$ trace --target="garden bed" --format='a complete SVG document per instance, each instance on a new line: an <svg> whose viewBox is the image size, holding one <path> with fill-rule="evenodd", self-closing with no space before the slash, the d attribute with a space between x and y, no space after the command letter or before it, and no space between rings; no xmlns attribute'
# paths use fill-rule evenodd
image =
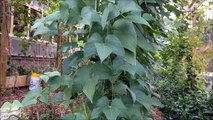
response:
<svg viewBox="0 0 213 120"><path fill-rule="evenodd" d="M29 80L27 75L24 75L20 76L8 76L6 79L5 87L7 88L20 87L24 87L29 85Z"/></svg>

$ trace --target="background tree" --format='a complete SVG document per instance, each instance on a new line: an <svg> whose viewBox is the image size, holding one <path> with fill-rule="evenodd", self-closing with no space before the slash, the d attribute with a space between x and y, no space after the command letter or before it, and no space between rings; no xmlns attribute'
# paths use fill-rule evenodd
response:
<svg viewBox="0 0 213 120"><path fill-rule="evenodd" d="M6 4L7 4L6 0L2 0L1 2L2 16L1 30L2 34L1 33L0 49L0 77L1 75L0 80L1 85L6 85L4 84L6 80L6 72L7 62L8 46L8 41L9 37L8 37L7 16L7 8Z"/></svg>
<svg viewBox="0 0 213 120"><path fill-rule="evenodd" d="M212 94L206 89L204 85L205 81L202 77L202 73L204 73L207 64L206 57L198 51L198 50L205 41L204 38L204 31L209 25L207 19L205 19L204 12L208 7L201 4L199 9L196 9L196 11L190 11L189 10L190 14L187 12L181 16L176 18L177 21L171 23L177 27L178 34L170 33L168 35L168 39L167 45L164 46L162 51L160 51L157 57L163 69L159 70L160 77L161 81L157 81L157 85L159 89L159 92L162 96L162 102L164 103L165 107L163 111L167 119L187 119L191 120L198 119L212 119L212 103ZM191 5L192 4L186 4L186 6ZM191 12L193 13L191 17ZM193 114L198 113L200 114Z"/></svg>

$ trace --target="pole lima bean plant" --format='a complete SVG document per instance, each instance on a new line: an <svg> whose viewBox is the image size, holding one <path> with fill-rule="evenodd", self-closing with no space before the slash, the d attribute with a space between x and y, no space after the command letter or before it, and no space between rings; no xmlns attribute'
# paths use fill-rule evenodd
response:
<svg viewBox="0 0 213 120"><path fill-rule="evenodd" d="M163 106L155 96L155 93L151 90L149 85L145 79L146 75L152 70L151 64L154 64L154 52L159 48L156 38L160 36L166 37L166 31L168 31L163 22L163 18L169 18L170 13L181 14L176 5L177 0L168 2L165 0L65 0L60 3L60 8L49 15L43 18L36 20L31 29L36 29L34 36L41 34L53 36L59 34L58 30L64 35L80 35L79 39L83 40L85 44L81 50L64 59L62 65L63 73L59 74L57 71L45 73L41 77L46 84L49 84L44 89L40 88L30 91L22 102L25 105L35 104L39 100L45 103L63 101L65 106L69 107L73 106L74 101L77 97L75 96L86 96L86 100L82 102L83 110L66 115L62 119L87 119L106 119L110 120L121 119L129 119L133 120L146 119L153 119L151 114L153 106ZM60 51L66 51L71 48L77 47L77 41L76 41L62 43ZM83 28L76 30L77 29L66 30L64 26L68 26L72 27L78 24L83 25ZM50 92L54 92L56 90L60 90L50 99L47 97Z"/></svg>

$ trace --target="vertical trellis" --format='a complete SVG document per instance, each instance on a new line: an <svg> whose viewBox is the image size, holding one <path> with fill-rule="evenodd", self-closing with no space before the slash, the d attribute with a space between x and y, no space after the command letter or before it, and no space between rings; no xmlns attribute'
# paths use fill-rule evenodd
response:
<svg viewBox="0 0 213 120"><path fill-rule="evenodd" d="M1 3L2 1L2 21L1 30L2 32L0 44L0 81L2 86L4 87L5 85L6 79L6 75L7 61L8 49L8 41L9 39L7 27L7 13L6 0L2 0Z"/></svg>

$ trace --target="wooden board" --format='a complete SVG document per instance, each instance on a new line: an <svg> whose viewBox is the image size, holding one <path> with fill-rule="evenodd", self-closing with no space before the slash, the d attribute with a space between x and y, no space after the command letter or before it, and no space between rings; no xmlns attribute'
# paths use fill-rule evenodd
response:
<svg viewBox="0 0 213 120"><path fill-rule="evenodd" d="M29 84L28 76L27 75L23 75L21 76L10 76L6 78L5 88L6 86L6 88L21 87L28 86Z"/></svg>
<svg viewBox="0 0 213 120"><path fill-rule="evenodd" d="M1 25L2 23L1 27L2 33L0 41L0 82L3 87L5 87L4 84L5 86L6 78L6 74L7 62L8 46L8 42L9 38L8 37L7 24L8 20L7 22L7 16L8 12L7 14L6 0L2 0L1 3L2 1L2 21Z"/></svg>

